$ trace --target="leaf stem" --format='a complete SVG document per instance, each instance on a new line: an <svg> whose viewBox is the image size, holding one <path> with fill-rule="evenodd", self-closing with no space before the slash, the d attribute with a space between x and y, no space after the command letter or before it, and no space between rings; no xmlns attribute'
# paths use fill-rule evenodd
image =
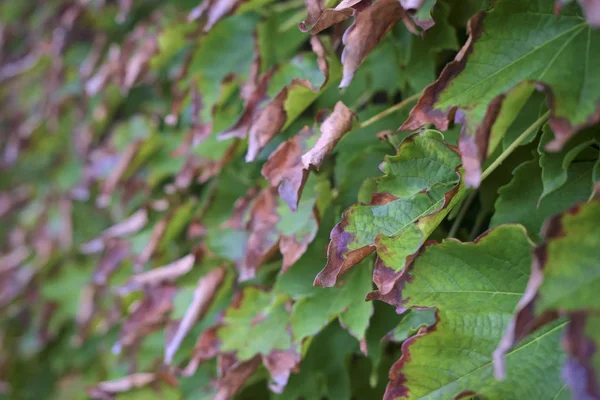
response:
<svg viewBox="0 0 600 400"><path fill-rule="evenodd" d="M486 213L481 209L478 214L475 220L475 222L473 226L469 235L468 241L472 241L477 237L478 233L481 229L482 226L485 221L486 215Z"/></svg>
<svg viewBox="0 0 600 400"><path fill-rule="evenodd" d="M513 141L486 169L482 174L481 179L482 181L491 174L523 141L534 132L536 132L548 119L549 115L549 111L540 117Z"/></svg>
<svg viewBox="0 0 600 400"><path fill-rule="evenodd" d="M359 128L363 128L374 123L383 118L403 108L414 101L418 99L422 94L421 92L415 94L388 108L372 117L360 124Z"/></svg>
<svg viewBox="0 0 600 400"><path fill-rule="evenodd" d="M450 238L455 237L458 230L472 203L476 197L478 191L473 190L462 204L459 213L455 219L452 225L447 237Z"/></svg>

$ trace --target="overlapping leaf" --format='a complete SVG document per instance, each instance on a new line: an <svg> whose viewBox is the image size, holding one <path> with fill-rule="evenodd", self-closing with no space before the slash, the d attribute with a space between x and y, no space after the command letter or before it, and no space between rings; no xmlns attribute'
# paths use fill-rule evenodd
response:
<svg viewBox="0 0 600 400"><path fill-rule="evenodd" d="M598 59L592 49L597 46L598 32L592 29L579 17L576 7L565 8L558 19L553 13L553 2L549 0L525 2L506 0L498 2L490 12L477 14L469 22L469 39L452 63L448 64L436 82L427 88L403 129L414 129L426 123L434 123L438 129L446 130L453 118L464 124L459 147L469 176L468 184L478 185L480 178L480 166L487 156L490 133L497 122L510 117L503 109L506 101L519 103L528 97L534 83L539 87L547 90L551 98L550 124L556 137L546 147L557 151L580 129L599 121L597 87L600 81L594 71L598 70ZM520 23L525 19L529 20L527 24ZM584 61L579 63L581 54Z"/></svg>
<svg viewBox="0 0 600 400"><path fill-rule="evenodd" d="M593 2L533 2L499 1L483 20L472 54L461 54L466 70L451 77L436 102L452 90L460 113L439 118L464 124L463 138L482 121L490 124L489 135L476 135L475 149L461 145L468 183L485 157L491 157L487 187L465 199L457 153L434 131L392 133L406 118L408 109L460 46L466 21L475 11L491 9L489 1L339 1L299 1L176 0L161 2L55 0L51 2L8 2L0 6L0 100L1 106L0 180L0 393L11 398L121 398L199 399L260 398L380 398L384 394L387 371L405 347L389 391L409 386L408 398L434 387L429 397L452 397L468 386L482 398L544 397L562 384L555 397L598 397L592 376L598 364L596 311L579 306L594 297L571 288L572 277L545 275L535 301L568 293L567 300L578 306L568 312L550 304L546 315L569 314L563 339L566 362L561 368L561 350L552 346L559 331L545 326L507 355L507 382L491 380L489 356L511 312L503 294L479 293L480 286L522 288L526 241L520 228L502 226L507 222L522 222L535 240L544 219L590 197L600 166L594 126L568 140L563 151L553 153L554 133L547 127L536 136L545 119L544 93L553 93L551 128L560 133L567 118L573 131L593 121L596 51ZM593 224L579 219L563 232L573 240L552 254L552 262L586 267L582 274L593 287L596 256L579 249L596 245L573 227L592 232ZM328 289L312 286L322 264L335 216L358 200L366 204L351 206L338 230L340 267L334 277L363 260ZM464 240L486 229L489 219L500 228L472 245L449 241L420 250L428 237L439 241L449 233ZM363 301L374 280L379 290L368 295L397 305L402 294L411 309L399 315L387 304ZM466 73L491 84L478 91L464 87ZM531 79L541 79L549 91L535 94ZM533 374L546 361L549 384ZM457 144L458 126L449 127L446 142ZM353 84L341 91L336 87L341 76ZM536 56L556 44L551 59ZM546 236L548 249L564 237ZM301 130L316 120L321 129ZM363 125L353 125L354 113L360 115ZM375 179L383 159L384 178ZM328 119L318 110L333 109ZM534 56L518 57L531 48ZM546 70L543 79L530 76Z"/></svg>
<svg viewBox="0 0 600 400"><path fill-rule="evenodd" d="M300 197L309 172L309 168L319 168L328 154L332 151L336 144L353 126L354 115L342 102L338 102L331 115L324 120L320 127L321 135L317 138L313 129L306 127L291 139L283 143L270 155L268 160L263 167L262 173L272 186L277 187L281 197L293 211L297 210Z"/></svg>
<svg viewBox="0 0 600 400"><path fill-rule="evenodd" d="M459 177L457 170L459 163L459 158L455 150L445 144L440 133L433 131L426 131L408 138L399 146L397 155L388 157L381 167L386 175L377 181L377 188L370 205L355 205L344 212L343 219L331 232L331 239L328 249L328 263L315 280L316 286L333 286L339 276L376 249L385 266L399 272L403 267L405 259L417 251L428 235L434 229L445 214L442 210L448 206L458 189ZM400 263L390 263L392 257Z"/></svg>
<svg viewBox="0 0 600 400"><path fill-rule="evenodd" d="M505 381L497 381L493 376L492 354L508 323L511 314L525 289L529 269L531 244L522 227L506 225L486 233L474 243L462 243L452 240L427 246L401 277L394 291L381 298L401 309L435 308L436 324L432 327L421 327L416 335L405 341L402 347L402 356L390 371L390 380L384 398L388 399L436 397L455 398L474 396L489 398L526 397L552 398L563 390L563 384L560 380L560 367L563 357L559 350L560 334L565 322L550 325L519 345L506 355L509 373Z"/></svg>
<svg viewBox="0 0 600 400"><path fill-rule="evenodd" d="M523 296L519 302L516 315L507 327L505 335L496 352L495 364L497 373L500 377L511 373L511 365L505 365L506 354L547 328L548 324L562 316L569 316L569 325L564 338L564 347L571 358L566 364L564 374L573 394L578 397L588 397L592 398L598 394L597 369L597 335L593 330L597 323L595 315L600 308L596 294L600 283L600 269L597 262L600 247L597 222L600 215L600 201L596 198L587 203L582 203L548 220L544 229L544 243L535 249L530 278Z"/></svg>

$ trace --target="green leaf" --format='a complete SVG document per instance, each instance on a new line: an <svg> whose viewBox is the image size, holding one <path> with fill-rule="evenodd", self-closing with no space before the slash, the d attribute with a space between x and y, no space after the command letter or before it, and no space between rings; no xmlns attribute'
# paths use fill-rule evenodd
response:
<svg viewBox="0 0 600 400"><path fill-rule="evenodd" d="M578 157L583 152L587 149L589 154L584 154L584 160L593 161L599 158L598 150L589 148L594 145L597 147L600 143L600 130L593 128L587 129L569 141L560 152L549 152L544 150L546 145L552 140L553 133L549 125L544 125L543 134L539 143L538 150L540 157L539 162L542 169L542 178L544 189L540 197L540 200L562 187L567 181L568 171L569 167ZM596 181L591 180L590 185Z"/></svg>
<svg viewBox="0 0 600 400"><path fill-rule="evenodd" d="M556 137L548 146L557 151L581 128L592 125L599 120L598 103L600 99L600 56L594 50L600 41L600 32L592 29L580 16L576 7L566 7L558 18L554 14L552 0L538 0L523 2L516 0L502 0L497 2L492 10L484 14L478 14L469 21L470 38L458 54L454 62L448 65L435 83L427 88L423 96L402 129L414 129L426 123L434 123L439 130L446 130L455 111L464 125L462 152L474 157L472 146L481 146L488 142L489 136L506 96L517 87L524 91L532 81L552 94L550 122ZM467 164L468 158L463 154L467 171L471 171L473 167ZM481 148L477 153L477 158L485 156ZM474 177L471 184L478 184L478 178Z"/></svg>
<svg viewBox="0 0 600 400"><path fill-rule="evenodd" d="M421 328L427 328L433 326L437 321L434 309L428 309L422 310L414 309L410 309L403 313L402 319L395 328L387 334L386 339L391 341L402 342L418 333Z"/></svg>
<svg viewBox="0 0 600 400"><path fill-rule="evenodd" d="M411 92L416 93L435 80L437 59L444 50L456 50L459 46L455 30L447 21L449 8L445 3L441 3L436 6L434 13L435 24L421 36L412 34L403 25L396 25L390 32L365 60L350 88L355 85L360 72L364 69L371 85L371 90L375 91L382 90L392 94L397 90L404 91L410 87ZM423 12L427 7L423 6L418 13Z"/></svg>
<svg viewBox="0 0 600 400"><path fill-rule="evenodd" d="M372 313L372 304L364 301L363 296L357 296L358 293L366 293L371 290L371 268L367 259L360 266L346 276L339 282L337 287L328 289L321 289L312 295L302 297L294 303L291 319L292 330L295 342L300 342L304 337L315 335L333 319L339 317L341 324L355 337L359 340L364 340L365 331L368 326L369 319ZM292 273L300 268L296 268L288 273Z"/></svg>
<svg viewBox="0 0 600 400"><path fill-rule="evenodd" d="M286 305L288 299L282 295L274 296L270 293L253 287L248 287L243 291L239 306L230 308L225 313L223 321L224 326L219 329L218 336L222 343L222 351L236 351L237 357L241 360L249 360L257 354L267 355L273 350L288 350L292 344L290 336L286 329L289 318L289 312Z"/></svg>
<svg viewBox="0 0 600 400"><path fill-rule="evenodd" d="M514 373L510 364L504 365L509 353L542 332L558 318L565 315L569 317L569 324L565 333L564 346L571 358L565 365L565 378L577 398L593 397L600 387L594 377L598 375L598 352L594 350L599 343L597 333L593 332L598 323L596 315L600 309L600 303L597 294L600 289L600 268L597 261L600 257L600 200L596 198L587 203L581 203L551 218L546 222L544 230L544 243L535 249L530 278L523 297L519 303L515 317L508 326L505 335L496 352L495 362L498 376Z"/></svg>
<svg viewBox="0 0 600 400"><path fill-rule="evenodd" d="M538 296L535 303L536 313L538 316L548 310L557 309L571 311L582 309L589 309L600 310L600 300L596 294L600 288L600 268L596 261L600 256L600 228L598 224L600 213L600 201L594 200L589 203L570 209L568 212L549 221L545 235L546 245L545 249L547 257L543 266L544 281L538 289Z"/></svg>
<svg viewBox="0 0 600 400"><path fill-rule="evenodd" d="M332 323L310 341L306 355L303 361L300 373L292 375L288 384L282 395L273 397L277 399L287 399L294 400L299 398L314 399L327 398L333 400L346 400L351 397L350 390L350 381L347 368L348 359L352 353L358 352L358 344L354 338L345 331L339 327L337 323Z"/></svg>
<svg viewBox="0 0 600 400"><path fill-rule="evenodd" d="M396 288L383 299L401 308L435 308L437 323L431 328L421 328L417 335L404 342L402 358L390 370L391 381L386 391L386 399L454 398L469 395L485 398L552 398L561 391L560 366L563 356L558 350L562 323L552 325L533 336L506 355L509 375L504 381L497 381L493 376L492 352L502 336L511 314L525 289L531 260L530 253L532 246L522 227L506 225L489 232L473 243L465 243L449 240L426 247L398 282Z"/></svg>
<svg viewBox="0 0 600 400"><path fill-rule="evenodd" d="M525 226L531 236L537 239L545 219L580 201L588 199L592 191L591 179L594 166L594 162L587 162L575 163L569 167L568 172L570 178L569 182L560 189L539 200L543 191L542 172L537 159L523 163L514 170L512 181L499 189L499 196L495 204L495 212L490 223L490 227L495 227L505 223L519 223Z"/></svg>
<svg viewBox="0 0 600 400"><path fill-rule="evenodd" d="M411 6L414 7L414 2L410 0L401 0L400 2L402 6L406 9L412 14L411 17L415 23L425 30L430 28L436 23L432 15L432 10L437 0L428 0L420 1L417 9L411 8Z"/></svg>
<svg viewBox="0 0 600 400"><path fill-rule="evenodd" d="M442 135L434 130L413 135L401 143L397 155L387 157L381 168L386 175L379 179L377 186L377 193L373 195L373 201L368 205L355 205L344 212L342 221L332 230L330 244L328 250L328 263L315 280L317 286L333 286L339 273L348 269L374 251L378 241L383 241L379 247L383 253L399 237L409 240L401 244L403 249L409 248L410 253L402 253L405 258L414 252L437 225L442 218L443 212L431 223L424 218L434 215L448 205L458 186L459 176L456 170L459 164L459 157L455 151L443 142ZM389 265L393 270L401 270L404 264ZM403 259L401 254L397 259Z"/></svg>

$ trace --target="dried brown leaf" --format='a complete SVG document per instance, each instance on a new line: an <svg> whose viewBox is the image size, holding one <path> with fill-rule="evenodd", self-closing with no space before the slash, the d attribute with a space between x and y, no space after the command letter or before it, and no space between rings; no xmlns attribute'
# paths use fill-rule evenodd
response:
<svg viewBox="0 0 600 400"><path fill-rule="evenodd" d="M232 398L250 377L259 366L261 362L260 356L258 355L247 361L237 361L233 355L225 355L221 354L219 357L220 369L223 371L222 376L219 380L217 393L214 398L216 400L228 400Z"/></svg>
<svg viewBox="0 0 600 400"><path fill-rule="evenodd" d="M274 254L279 243L279 236L275 228L279 218L276 212L277 200L277 195L274 188L269 188L262 191L254 203L250 212L251 218L248 224L248 229L251 233L248 242L247 249L243 264L240 267L240 280L242 281L250 279L254 277L257 269L261 265Z"/></svg>
<svg viewBox="0 0 600 400"><path fill-rule="evenodd" d="M161 286L152 288L145 291L144 297L131 314L122 325L118 341L114 349L116 352L120 352L121 348L130 346L143 337L161 327L167 320L168 315L172 310L173 306L172 302L177 289L175 285L166 284Z"/></svg>
<svg viewBox="0 0 600 400"><path fill-rule="evenodd" d="M243 3L248 0L205 0L190 12L187 18L188 22L198 20L202 30L207 33L218 21L226 16L231 14Z"/></svg>
<svg viewBox="0 0 600 400"><path fill-rule="evenodd" d="M19 266L29 257L31 253L27 246L22 245L12 249L9 253L0 256L0 274L7 272Z"/></svg>
<svg viewBox="0 0 600 400"><path fill-rule="evenodd" d="M191 302L176 330L171 340L169 340L165 347L165 351L164 360L166 364L170 364L175 354L181 343L194 324L206 311L212 302L216 292L221 285L226 275L226 270L223 268L217 268L199 279Z"/></svg>
<svg viewBox="0 0 600 400"><path fill-rule="evenodd" d="M131 391L129 390L138 389L150 385L161 380L173 385L176 380L172 375L165 373L135 373L119 379L108 381L99 382L95 387L88 389L88 393L91 398L100 400L113 399L115 394Z"/></svg>
<svg viewBox="0 0 600 400"><path fill-rule="evenodd" d="M95 285L102 286L106 285L110 277L116 270L120 264L129 254L129 245L126 241L118 239L110 239L106 244L103 256L94 271L92 277L92 281Z"/></svg>
<svg viewBox="0 0 600 400"><path fill-rule="evenodd" d="M307 153L302 156L302 162L306 170L313 167L319 168L327 155L330 154L335 146L347 132L351 131L356 115L339 100L335 106L333 113L325 120L321 126L321 135L315 144Z"/></svg>
<svg viewBox="0 0 600 400"><path fill-rule="evenodd" d="M254 161L258 154L271 139L282 130L287 121L287 116L285 105L289 92L299 87L307 88L316 93L326 85L329 74L329 69L324 47L317 37L312 37L310 41L313 50L317 55L319 68L325 77L324 81L319 87L315 87L306 79L294 79L277 94L267 105L259 110L259 106L263 101L267 85L275 69L272 69L264 74L254 95L249 98L241 117L233 127L219 134L219 139L222 140L233 137L245 137L247 132L249 137L248 150L246 157L247 162Z"/></svg>
<svg viewBox="0 0 600 400"><path fill-rule="evenodd" d="M264 165L262 169L262 174L269 182L274 187L278 187L279 194L283 200L287 203L291 210L296 211L303 187L308 177L308 169L305 169L302 163L302 156L308 149L308 142L312 139L315 134L314 130L308 127L304 127L297 135L284 142L270 155L268 160Z"/></svg>
<svg viewBox="0 0 600 400"><path fill-rule="evenodd" d="M147 243L138 256L135 261L134 268L135 272L141 272L145 264L149 261L161 240L165 232L169 222L169 218L165 217L155 224L149 239Z"/></svg>
<svg viewBox="0 0 600 400"><path fill-rule="evenodd" d="M157 286L166 282L173 282L179 277L191 271L196 259L193 254L189 254L164 266L152 269L148 271L133 275L125 286L119 289L119 294L124 295L133 291Z"/></svg>
<svg viewBox="0 0 600 400"><path fill-rule="evenodd" d="M81 246L81 251L86 254L95 253L103 250L107 241L113 238L121 238L137 232L145 226L148 220L148 214L146 209L140 209L129 217L105 230L100 236L86 243Z"/></svg>
<svg viewBox="0 0 600 400"><path fill-rule="evenodd" d="M356 10L371 2L364 0L343 0L334 8L328 8L324 9L322 0L305 0L308 16L306 20L299 23L299 29L303 32L307 32L314 35L321 31L341 22L351 17L355 14Z"/></svg>
<svg viewBox="0 0 600 400"><path fill-rule="evenodd" d="M352 129L355 114L351 111L341 101L336 104L334 111L322 124L320 129L321 135L311 149L307 149L315 134L315 130L308 127L303 128L297 135L282 144L272 153L262 169L262 173L272 186L277 187L281 197L288 205L292 211L296 212L303 187L308 177L308 172L311 167L319 168L326 156L330 154L334 147L344 135Z"/></svg>
<svg viewBox="0 0 600 400"><path fill-rule="evenodd" d="M355 72L365 58L395 24L402 20L410 31L416 33L416 29L412 21L398 0L381 0L357 14L353 25L348 28L344 34L343 38L343 42L345 46L342 54L343 76L340 87L347 87L351 82Z"/></svg>
<svg viewBox="0 0 600 400"><path fill-rule="evenodd" d="M193 351L190 361L183 371L183 376L192 376L202 362L216 357L220 349L220 341L217 334L218 330L221 326L219 323L203 332L198 338Z"/></svg>
<svg viewBox="0 0 600 400"><path fill-rule="evenodd" d="M269 372L271 376L272 380L269 384L269 388L274 392L279 394L282 393L289 379L289 377L292 371L297 371L299 367L301 359L301 354L296 351L297 350L293 348L289 350L275 350L266 356L262 355L262 362Z"/></svg>

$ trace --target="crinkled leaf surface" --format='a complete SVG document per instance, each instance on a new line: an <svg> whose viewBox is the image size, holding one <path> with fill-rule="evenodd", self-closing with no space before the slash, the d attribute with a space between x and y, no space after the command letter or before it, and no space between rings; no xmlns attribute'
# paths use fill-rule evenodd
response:
<svg viewBox="0 0 600 400"><path fill-rule="evenodd" d="M560 380L560 370L563 356L559 350L560 334L564 323L551 325L522 343L506 355L509 373L505 381L497 381L493 375L492 354L508 323L511 314L525 289L529 272L531 244L522 227L506 225L489 232L473 243L465 243L449 240L426 247L399 282L393 301L399 308L435 308L437 322L433 327L420 329L417 335L404 342L402 358L390 370L390 380L385 399L451 398L472 395L488 398L552 398L561 392L563 384Z"/></svg>
<svg viewBox="0 0 600 400"><path fill-rule="evenodd" d="M392 238L401 235L405 232L411 237L410 245L402 243L402 247L411 246L410 251L405 257L416 251L424 238L430 232L419 226L419 220L441 210L447 202L445 195L458 185L459 176L456 170L459 164L459 157L455 151L443 142L442 135L435 131L426 131L406 139L399 148L396 156L387 157L381 168L387 174L378 180L376 193L370 205L355 205L345 211L341 222L332 230L330 244L328 250L328 263L322 272L317 276L315 283L320 286L333 286L337 276L374 251L377 237ZM396 269L401 269L404 264L392 266Z"/></svg>

